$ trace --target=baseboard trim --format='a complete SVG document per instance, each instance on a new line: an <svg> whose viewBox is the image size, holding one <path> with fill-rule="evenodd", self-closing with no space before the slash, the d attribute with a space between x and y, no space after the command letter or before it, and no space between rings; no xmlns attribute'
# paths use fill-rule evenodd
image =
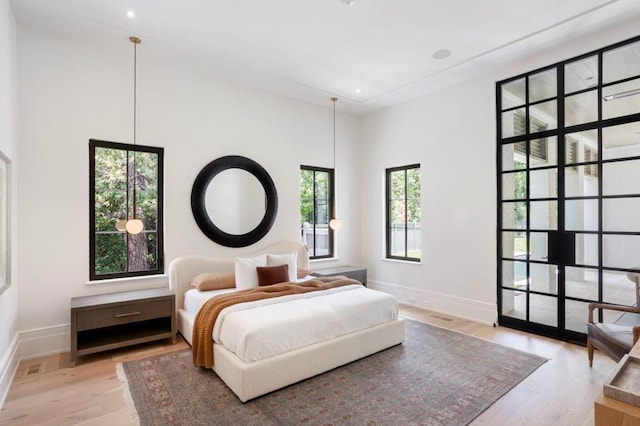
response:
<svg viewBox="0 0 640 426"><path fill-rule="evenodd" d="M457 317L491 325L497 323L497 305L471 299L402 286L397 284L368 279L367 286L374 289L386 292L395 296L401 303L427 309L444 314L452 315Z"/></svg>
<svg viewBox="0 0 640 426"><path fill-rule="evenodd" d="M11 384L15 375L19 363L18 352L18 339L19 333L16 333L10 344L8 349L0 362L0 408L3 407L5 401Z"/></svg>
<svg viewBox="0 0 640 426"><path fill-rule="evenodd" d="M70 345L70 324L62 325L43 328L19 332L15 335L8 349L0 362L0 408L4 405L9 389L17 370L18 366L21 361L63 352L69 351Z"/></svg>

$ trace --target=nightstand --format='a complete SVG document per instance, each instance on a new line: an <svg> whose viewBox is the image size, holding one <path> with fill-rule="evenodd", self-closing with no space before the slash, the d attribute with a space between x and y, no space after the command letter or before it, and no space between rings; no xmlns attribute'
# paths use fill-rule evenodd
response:
<svg viewBox="0 0 640 426"><path fill-rule="evenodd" d="M78 356L99 352L160 339L171 338L174 344L176 337L176 327L175 296L169 289L152 289L72 298L71 303L71 341L70 366L74 367Z"/></svg>
<svg viewBox="0 0 640 426"><path fill-rule="evenodd" d="M345 265L347 266L341 266L324 268L316 269L311 272L311 275L320 277L325 276L335 276L340 275L360 281L363 285L367 286L367 270L366 268L351 266Z"/></svg>

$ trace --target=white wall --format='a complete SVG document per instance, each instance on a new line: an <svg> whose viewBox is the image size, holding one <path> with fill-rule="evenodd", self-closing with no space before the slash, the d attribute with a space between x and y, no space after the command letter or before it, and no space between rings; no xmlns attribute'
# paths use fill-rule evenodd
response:
<svg viewBox="0 0 640 426"><path fill-rule="evenodd" d="M138 49L138 144L165 147L165 264L184 254L231 256L257 250L278 240L299 238L299 173L301 164L332 167L333 111L329 97L325 108L226 82L170 57L151 41L144 41ZM19 211L21 291L19 310L19 327L25 334L25 353L36 354L68 348L69 301L74 296L167 285L166 278L119 283L87 284L89 271L88 139L93 138L121 142L132 142L132 46L125 36L117 46L89 45L82 41L68 39L19 26L18 48L19 78L19 151L21 158ZM247 156L261 164L273 177L279 196L279 210L274 226L263 240L245 249L224 248L207 239L198 229L190 210L190 191L196 175L212 159L231 154ZM358 117L337 113L338 184L337 189L339 214L345 219L338 238L340 263L360 263L359 192L359 161L360 121Z"/></svg>
<svg viewBox="0 0 640 426"><path fill-rule="evenodd" d="M9 0L0 0L0 150L11 162L10 168L14 174L10 196L15 201L17 193L17 181L14 176L17 171L17 65L16 44L16 26ZM14 201L12 210L11 243L13 247L12 260L11 286L0 295L0 407L3 402L17 364L14 354L16 349L18 326L18 284L16 266L17 231L16 227L17 209Z"/></svg>
<svg viewBox="0 0 640 426"><path fill-rule="evenodd" d="M496 162L495 82L557 62L637 35L637 22L628 22L528 57L516 63L507 64L496 71L367 116L363 120L361 181L369 183L363 186L362 205L362 252L364 264L369 268L369 281L372 287L382 289L396 295L401 301L464 317L492 323L497 319L496 290ZM384 260L384 169L390 167L417 163L422 165L422 263L414 264ZM527 49L524 43L510 49Z"/></svg>

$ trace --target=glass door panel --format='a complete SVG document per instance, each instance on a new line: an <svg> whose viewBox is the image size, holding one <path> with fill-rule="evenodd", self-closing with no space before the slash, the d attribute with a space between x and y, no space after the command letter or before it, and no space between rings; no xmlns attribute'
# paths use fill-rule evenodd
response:
<svg viewBox="0 0 640 426"><path fill-rule="evenodd" d="M588 303L570 300L565 300L565 329L581 333L586 333L586 322L585 318L588 318Z"/></svg>
<svg viewBox="0 0 640 426"><path fill-rule="evenodd" d="M565 200L565 227L567 231L597 231L599 225L598 200L590 199L583 200Z"/></svg>
<svg viewBox="0 0 640 426"><path fill-rule="evenodd" d="M557 201L533 201L529 203L530 207L530 228L537 230L557 230L557 222L558 208Z"/></svg>
<svg viewBox="0 0 640 426"><path fill-rule="evenodd" d="M499 250L499 323L568 339L584 339L588 302L614 303L628 306L639 305L640 267L640 117L640 37L612 48L608 48L500 83L497 113L499 134L498 169ZM599 313L605 320L616 321L622 314L606 311Z"/></svg>
<svg viewBox="0 0 640 426"><path fill-rule="evenodd" d="M557 198L557 168L553 168L551 169L534 170L529 172L530 180L530 185L529 194L530 198Z"/></svg>
<svg viewBox="0 0 640 426"><path fill-rule="evenodd" d="M557 265L530 263L530 290L542 293L557 295Z"/></svg>
<svg viewBox="0 0 640 426"><path fill-rule="evenodd" d="M598 270L593 268L571 267L567 267L565 270L565 294L567 297L583 299L591 301L598 301L599 290L598 287Z"/></svg>
<svg viewBox="0 0 640 426"><path fill-rule="evenodd" d="M632 122L630 123L602 128L603 140L603 160L623 158L627 157L640 156L640 122Z"/></svg>
<svg viewBox="0 0 640 426"><path fill-rule="evenodd" d="M558 323L557 304L557 299L554 297L546 296L535 294L529 294L530 312L530 321L533 322L550 326L557 327Z"/></svg>
<svg viewBox="0 0 640 426"><path fill-rule="evenodd" d="M632 272L606 271L603 274L603 302L631 306L636 305L637 301L636 294L637 289L636 274Z"/></svg>

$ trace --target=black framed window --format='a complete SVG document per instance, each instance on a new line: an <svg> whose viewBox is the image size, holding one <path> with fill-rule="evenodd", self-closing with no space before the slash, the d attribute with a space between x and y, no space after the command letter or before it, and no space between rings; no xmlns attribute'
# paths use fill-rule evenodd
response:
<svg viewBox="0 0 640 426"><path fill-rule="evenodd" d="M413 261L421 261L421 173L419 164L405 166L386 169L386 258Z"/></svg>
<svg viewBox="0 0 640 426"><path fill-rule="evenodd" d="M89 143L90 187L90 279L95 280L159 274L164 273L163 242L163 148L126 144L91 139ZM132 234L125 230L126 221L134 218L142 220L144 227L141 233Z"/></svg>
<svg viewBox="0 0 640 426"><path fill-rule="evenodd" d="M330 169L303 165L301 169L300 180L300 230L301 240L309 248L310 259L329 258L334 256L334 232L329 226L329 222L334 215L334 170Z"/></svg>

